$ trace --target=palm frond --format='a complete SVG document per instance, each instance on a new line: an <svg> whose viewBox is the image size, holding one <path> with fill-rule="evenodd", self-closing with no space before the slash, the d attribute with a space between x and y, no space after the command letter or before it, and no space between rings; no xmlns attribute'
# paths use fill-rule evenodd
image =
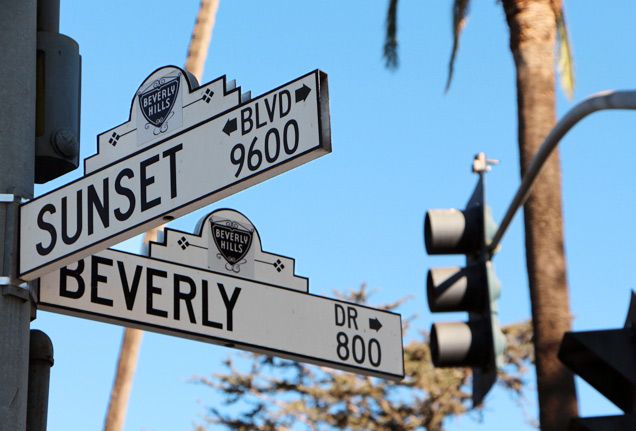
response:
<svg viewBox="0 0 636 431"><path fill-rule="evenodd" d="M555 14L557 30L558 56L558 61L557 65L561 86L568 99L572 100L573 96L575 83L573 57L563 10L561 7Z"/></svg>
<svg viewBox="0 0 636 431"><path fill-rule="evenodd" d="M467 19L469 0L455 0L453 4L453 42L451 54L448 66L448 74L445 91L448 92L452 81L454 70L454 65L459 45L459 41L463 27L464 27Z"/></svg>
<svg viewBox="0 0 636 431"><path fill-rule="evenodd" d="M386 29L383 53L383 57L385 61L385 66L389 69L396 69L398 66L398 51L397 28L397 10L398 0L389 0L389 5L386 18Z"/></svg>

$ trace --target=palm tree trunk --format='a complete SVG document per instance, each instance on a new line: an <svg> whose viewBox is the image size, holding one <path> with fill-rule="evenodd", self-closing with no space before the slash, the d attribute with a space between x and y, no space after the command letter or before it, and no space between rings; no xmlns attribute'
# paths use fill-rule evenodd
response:
<svg viewBox="0 0 636 431"><path fill-rule="evenodd" d="M556 150L546 163L524 208L526 258L531 298L541 430L546 431L561 431L567 429L570 418L577 416L578 410L573 376L558 359L557 354L563 334L571 328L571 322L564 250L560 166L559 156ZM536 152L556 122L555 107L555 58L556 24L553 0L502 0L510 32L510 47L515 61L518 107L518 131L521 171L522 177Z"/></svg>
<svg viewBox="0 0 636 431"><path fill-rule="evenodd" d="M190 72L200 81L201 81L211 39L212 31L214 27L216 15L219 4L219 0L202 0L200 4L199 10L189 45L185 66L186 70Z"/></svg>
<svg viewBox="0 0 636 431"><path fill-rule="evenodd" d="M136 368L137 362L143 331L137 329L125 328L120 349L120 353L115 380L113 385L104 428L105 431L119 431L123 429L127 408L128 401Z"/></svg>
<svg viewBox="0 0 636 431"><path fill-rule="evenodd" d="M121 431L124 424L132 383L136 369L137 362L143 331L132 328L125 328L121 346L116 375L112 390L104 427L104 431ZM201 0L199 10L191 38L185 64L185 68L201 81L216 15L218 8L219 0ZM163 225L146 232L144 239L144 254L147 254L147 248L150 241L156 241L158 233L163 227Z"/></svg>
<svg viewBox="0 0 636 431"><path fill-rule="evenodd" d="M124 332L122 340L115 379L112 390L104 427L104 431L119 431L123 430L127 409L128 402L137 365L140 347L143 335L143 331L135 328L124 328ZM146 232L143 239L142 252L143 255L148 255L148 249L150 241L157 241L159 233L165 225L162 225Z"/></svg>

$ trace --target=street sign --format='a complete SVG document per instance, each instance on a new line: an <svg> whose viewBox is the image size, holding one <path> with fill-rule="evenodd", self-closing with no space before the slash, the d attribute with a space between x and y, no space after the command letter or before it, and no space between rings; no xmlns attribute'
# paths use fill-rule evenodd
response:
<svg viewBox="0 0 636 431"><path fill-rule="evenodd" d="M219 210L204 218L194 235L166 228L161 243L150 243L149 258L109 249L41 277L39 291L39 309L106 322L268 354L399 381L404 377L401 319L399 314L308 293L308 279L294 275L294 259L262 251L260 236L250 221L243 215L233 210Z"/></svg>
<svg viewBox="0 0 636 431"><path fill-rule="evenodd" d="M327 75L317 70L253 99L222 78L199 87L178 67L165 67L156 71L147 78L133 97L129 121L100 135L98 139L98 154L85 160L85 176L77 180L22 205L20 211L20 279L31 280L154 227L207 205L326 154L331 151Z"/></svg>

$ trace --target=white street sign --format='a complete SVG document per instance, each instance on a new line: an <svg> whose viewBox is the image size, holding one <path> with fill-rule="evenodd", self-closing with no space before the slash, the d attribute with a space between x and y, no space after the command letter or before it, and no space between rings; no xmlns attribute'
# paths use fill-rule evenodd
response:
<svg viewBox="0 0 636 431"><path fill-rule="evenodd" d="M331 151L327 77L321 70L310 73L254 99L241 102L240 90L227 83L224 77L192 90L193 84L183 71L175 67L165 67L149 75L134 97L129 121L100 135L98 139L98 154L85 161L85 176L20 206L20 279L31 280L154 227L207 205L326 154Z"/></svg>
<svg viewBox="0 0 636 431"><path fill-rule="evenodd" d="M260 237L251 222L241 214L231 210L219 210L205 218L199 227L199 234L193 234L167 229L162 242L150 244L150 258L108 249L41 277L38 308L64 314L102 321L243 349L395 380L404 378L401 318L398 314L347 302L309 294L306 278L294 276L294 259L261 251Z"/></svg>

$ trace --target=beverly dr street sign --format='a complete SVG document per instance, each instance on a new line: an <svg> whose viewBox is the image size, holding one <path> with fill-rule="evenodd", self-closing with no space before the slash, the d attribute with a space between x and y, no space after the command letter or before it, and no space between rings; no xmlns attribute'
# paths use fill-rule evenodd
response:
<svg viewBox="0 0 636 431"><path fill-rule="evenodd" d="M253 99L223 77L198 88L193 78L177 67L164 67L150 74L133 97L129 121L98 136L98 153L85 161L85 176L22 205L20 211L19 277L24 280L31 280L102 250L151 228L205 206L330 152L331 148L327 75L317 70ZM137 265L137 258L120 258L125 267ZM321 300L312 299L317 305Z"/></svg>
<svg viewBox="0 0 636 431"><path fill-rule="evenodd" d="M109 249L41 277L39 291L39 309L138 328L297 360L400 381L404 376L401 318L399 314L308 293L308 279L294 275L294 259L262 251L260 236L250 221L236 210L217 210L202 220L195 235L166 228L161 243L150 243L149 258Z"/></svg>

